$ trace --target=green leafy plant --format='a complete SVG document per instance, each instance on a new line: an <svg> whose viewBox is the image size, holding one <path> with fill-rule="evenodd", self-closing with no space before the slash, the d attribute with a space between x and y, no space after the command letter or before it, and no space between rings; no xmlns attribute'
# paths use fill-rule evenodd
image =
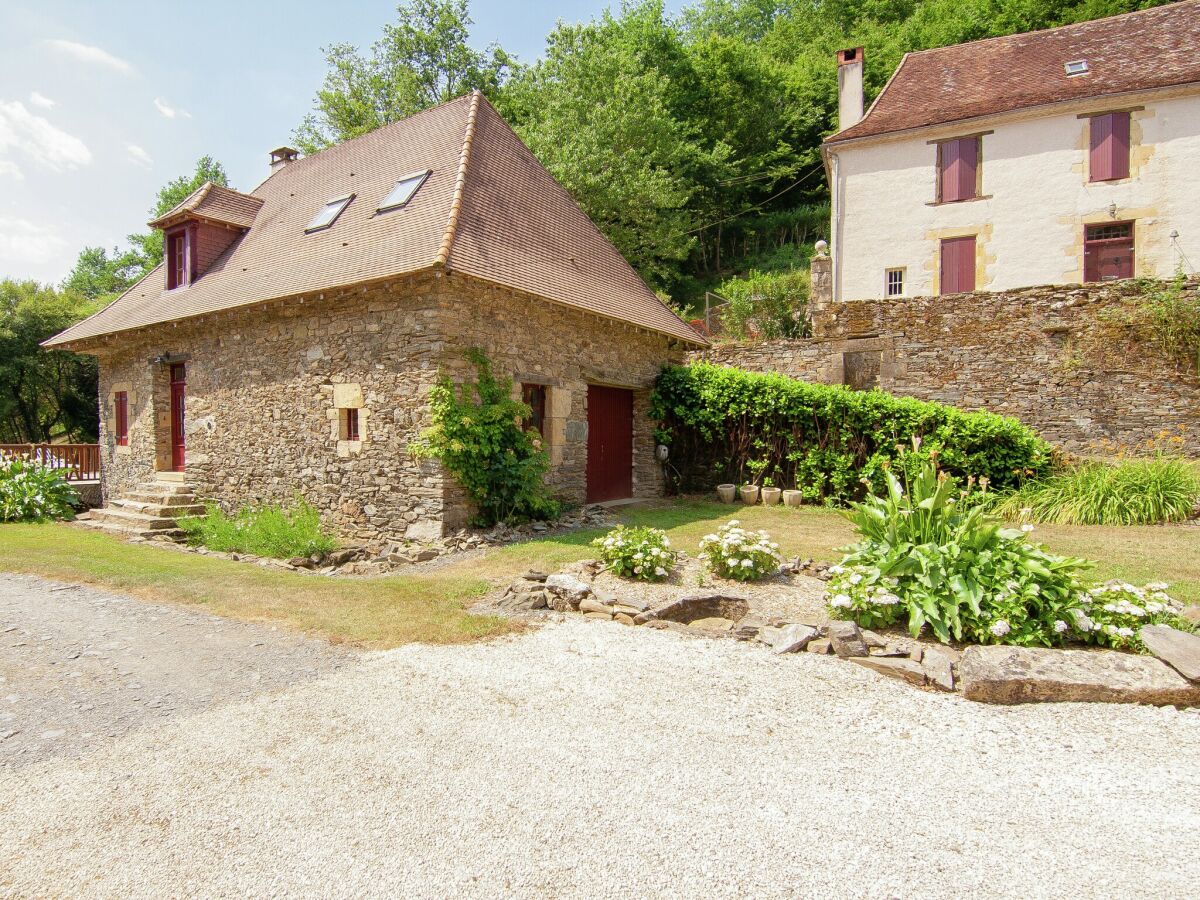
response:
<svg viewBox="0 0 1200 900"><path fill-rule="evenodd" d="M221 552L237 552L281 559L327 553L337 547L337 542L322 530L318 510L299 497L292 506L270 505L241 507L235 515L226 514L216 503L209 503L203 516L180 518L178 525L185 532L188 543Z"/></svg>
<svg viewBox="0 0 1200 900"><path fill-rule="evenodd" d="M751 271L747 276L730 279L721 284L718 291L728 302L721 310L720 329L722 336L737 339L756 338L767 339L803 337L807 335L807 319L806 310L810 287L809 272L802 270L774 273Z"/></svg>
<svg viewBox="0 0 1200 900"><path fill-rule="evenodd" d="M711 571L721 577L744 582L755 581L776 572L780 561L778 544L772 541L766 531L750 531L742 528L738 520L731 520L714 534L707 535L700 541L700 550Z"/></svg>
<svg viewBox="0 0 1200 900"><path fill-rule="evenodd" d="M1065 640L1072 610L1080 607L1085 593L1079 577L1088 564L1084 560L1054 555L1026 540L1025 531L1003 528L1003 523L969 502L948 474L938 470L935 460L925 460L916 474L902 482L890 469L885 471L886 491L854 504L846 514L863 538L832 571L827 597L831 612L872 628L904 623L915 636L927 625L939 641L960 640L1051 646Z"/></svg>
<svg viewBox="0 0 1200 900"><path fill-rule="evenodd" d="M23 457L0 453L0 522L30 522L73 518L74 506L79 503L79 495L57 470Z"/></svg>
<svg viewBox="0 0 1200 900"><path fill-rule="evenodd" d="M657 439L671 448L671 488L701 491L716 483L745 483L768 471L777 484L800 483L806 503L842 503L862 497L868 488L884 490L884 465L916 468L936 450L941 468L963 481L970 476L987 479L993 491L1013 490L1027 479L1049 474L1055 457L1052 447L1015 419L982 412L965 412L945 405L889 395L880 391L857 392L838 386L806 383L777 374L760 374L703 363L663 369L653 391L651 414L659 423ZM913 437L923 438L920 451L900 453Z"/></svg>
<svg viewBox="0 0 1200 900"><path fill-rule="evenodd" d="M550 495L543 479L550 465L537 432L526 431L521 424L532 414L528 405L512 398L512 379L498 379L492 374L489 361L479 349L471 349L465 356L476 369L476 381L457 385L444 375L430 393L433 424L409 450L415 458L436 458L463 487L476 508L475 523L486 526L501 522L513 523L537 519L554 519L560 514L560 505Z"/></svg>
<svg viewBox="0 0 1200 900"><path fill-rule="evenodd" d="M677 552L671 549L669 539L663 530L650 527L631 527L622 525L613 529L606 535L593 541L593 546L599 548L601 558L607 568L617 576L646 581L660 581L670 576L678 558Z"/></svg>
<svg viewBox="0 0 1200 900"><path fill-rule="evenodd" d="M1071 525L1134 525L1184 521L1191 517L1200 499L1200 473L1193 462L1180 457L1160 453L1150 458L1133 458L1114 461L1084 461L1051 475L1027 483L998 502L994 512L1008 519Z"/></svg>

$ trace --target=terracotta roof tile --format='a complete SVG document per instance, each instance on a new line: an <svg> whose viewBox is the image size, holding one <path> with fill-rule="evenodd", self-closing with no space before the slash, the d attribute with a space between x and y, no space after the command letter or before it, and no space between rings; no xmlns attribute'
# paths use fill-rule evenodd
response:
<svg viewBox="0 0 1200 900"><path fill-rule="evenodd" d="M1057 102L1200 82L1200 0L1187 0L1150 9L1053 29L1013 35L907 54L862 121L828 138L828 144ZM1089 73L1070 77L1064 72L1065 63L1086 59Z"/></svg>
<svg viewBox="0 0 1200 900"><path fill-rule="evenodd" d="M105 308L45 343L50 347L231 308L422 271L440 264L481 279L699 344L705 340L677 317L655 295L539 163L485 99L473 93L281 167L249 196L262 202L250 228L191 286L167 292L161 265ZM401 177L427 169L431 174L405 207L379 214L377 205ZM331 228L306 235L304 227L327 201L349 193L355 197Z"/></svg>
<svg viewBox="0 0 1200 900"><path fill-rule="evenodd" d="M152 227L163 228L189 217L196 217L244 228L251 226L263 204L263 200L211 182L205 183L180 203L148 224Z"/></svg>

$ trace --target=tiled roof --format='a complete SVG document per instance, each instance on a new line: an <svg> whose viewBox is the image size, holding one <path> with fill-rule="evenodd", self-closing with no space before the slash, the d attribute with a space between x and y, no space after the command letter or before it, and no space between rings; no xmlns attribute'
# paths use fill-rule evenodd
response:
<svg viewBox="0 0 1200 900"><path fill-rule="evenodd" d="M862 121L828 138L827 144L1047 104L1200 82L1200 0L1187 0L1155 8L1048 30L1024 33L907 54ZM1067 76L1064 64L1086 59L1088 74Z"/></svg>
<svg viewBox="0 0 1200 900"><path fill-rule="evenodd" d="M189 287L167 292L163 266L154 270L107 307L45 343L48 347L266 301L413 273L438 266L699 345L705 340L669 310L538 162L487 101L476 93L425 111L282 167L249 195L262 203L251 227ZM376 208L400 178L427 169L431 174L406 206L381 214ZM305 226L327 201L350 193L355 196L331 228L306 235Z"/></svg>
<svg viewBox="0 0 1200 900"><path fill-rule="evenodd" d="M210 181L205 183L176 206L148 224L152 227L163 228L189 217L196 217L248 229L253 223L264 202L261 198L218 185Z"/></svg>

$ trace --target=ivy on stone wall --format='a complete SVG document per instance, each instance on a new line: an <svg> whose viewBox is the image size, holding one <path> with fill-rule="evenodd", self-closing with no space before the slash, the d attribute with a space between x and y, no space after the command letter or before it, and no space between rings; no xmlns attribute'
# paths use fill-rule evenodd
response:
<svg viewBox="0 0 1200 900"><path fill-rule="evenodd" d="M718 483L766 482L802 491L807 502L843 502L862 497L868 484L882 490L884 467L919 467L937 450L939 468L961 479L985 479L991 490L1014 489L1026 479L1047 474L1053 465L1054 448L1017 420L985 412L968 412L936 403L898 397L876 390L858 393L844 387L803 382L776 374L760 374L703 363L663 369L652 396L651 415L660 423L658 439L671 447L674 490L710 490ZM911 453L913 437L920 439L920 452Z"/></svg>
<svg viewBox="0 0 1200 900"><path fill-rule="evenodd" d="M433 425L423 432L421 441L410 445L410 453L417 458L436 458L462 486L477 509L472 523L487 527L501 521L511 524L532 520L557 518L560 506L550 495L543 479L550 466L539 435L521 426L531 415L529 406L512 397L512 379L497 379L492 373L489 361L480 349L471 349L464 355L476 368L476 380L457 385L444 375L430 393Z"/></svg>

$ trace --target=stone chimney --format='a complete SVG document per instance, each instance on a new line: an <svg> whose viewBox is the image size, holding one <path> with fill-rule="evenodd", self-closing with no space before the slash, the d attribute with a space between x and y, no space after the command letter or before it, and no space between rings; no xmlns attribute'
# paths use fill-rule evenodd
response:
<svg viewBox="0 0 1200 900"><path fill-rule="evenodd" d="M839 50L837 54L838 68L838 95L839 107L838 130L844 130L858 123L864 116L864 96L863 87L864 47Z"/></svg>
<svg viewBox="0 0 1200 900"><path fill-rule="evenodd" d="M299 158L299 151L287 146L282 146L270 152L270 171L273 173Z"/></svg>

